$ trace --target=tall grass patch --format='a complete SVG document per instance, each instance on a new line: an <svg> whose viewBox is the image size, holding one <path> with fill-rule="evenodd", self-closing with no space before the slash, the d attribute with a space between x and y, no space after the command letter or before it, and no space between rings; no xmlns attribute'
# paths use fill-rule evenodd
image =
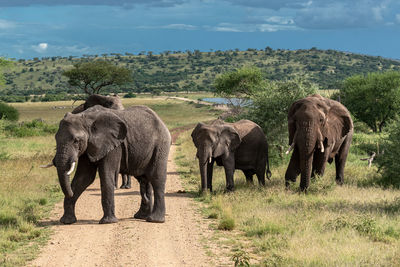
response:
<svg viewBox="0 0 400 267"><path fill-rule="evenodd" d="M176 160L187 190L191 192L201 204L204 216L208 218L216 230L216 242L226 243L226 239L231 240L231 256L233 262L238 251L249 257L246 261L257 266L394 266L400 264L400 241L398 237L400 233L400 194L398 190L381 188L375 182L379 177L375 167L367 168L366 163L359 160L367 150L359 147L364 141L356 141L349 156L345 171L345 186L336 186L334 164L328 165L324 176L315 178L311 183L308 194L299 193L299 179L285 191L284 176L287 165L275 163L271 166L272 177L265 187L259 187L256 177L254 185L247 184L241 171L235 171L235 184L236 190L232 193L224 193L225 183L225 175L222 168L214 167L213 193L204 195L198 194L200 186L200 176L198 162L195 158L196 150L191 141L190 131L179 136ZM234 231L224 231L223 237L218 234L218 227L223 221L227 209L235 224Z"/></svg>

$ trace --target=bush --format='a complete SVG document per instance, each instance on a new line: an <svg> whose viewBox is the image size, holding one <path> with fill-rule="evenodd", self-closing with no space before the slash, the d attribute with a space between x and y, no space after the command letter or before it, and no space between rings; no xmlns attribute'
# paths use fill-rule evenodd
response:
<svg viewBox="0 0 400 267"><path fill-rule="evenodd" d="M400 146L400 122L396 122L391 125L389 130L389 134L384 143L384 154L377 158L377 162L379 165L382 172L382 180L379 182L384 186L393 186L396 188L400 188L400 162L398 159L398 149Z"/></svg>
<svg viewBox="0 0 400 267"><path fill-rule="evenodd" d="M58 128L58 126L57 125L53 125L47 124L40 120L34 120L30 122L14 123L7 124L4 126L4 130L6 134L6 135L10 136L19 137L38 136L42 136L51 134L55 134Z"/></svg>
<svg viewBox="0 0 400 267"><path fill-rule="evenodd" d="M19 118L19 114L18 110L11 106L4 103L0 103L0 119L4 119L12 121L17 121Z"/></svg>
<svg viewBox="0 0 400 267"><path fill-rule="evenodd" d="M131 92L130 92L126 94L125 93L124 98L136 98L136 94L135 94Z"/></svg>

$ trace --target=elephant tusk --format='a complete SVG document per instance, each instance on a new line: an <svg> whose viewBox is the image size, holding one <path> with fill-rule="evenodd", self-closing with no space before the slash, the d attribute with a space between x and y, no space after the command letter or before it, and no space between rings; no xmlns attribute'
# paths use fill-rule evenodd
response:
<svg viewBox="0 0 400 267"><path fill-rule="evenodd" d="M40 165L40 168L49 168L55 165L52 163L50 163L46 165Z"/></svg>
<svg viewBox="0 0 400 267"><path fill-rule="evenodd" d="M294 142L293 142L286 152L285 154L287 155L291 152L289 151L292 151L295 145Z"/></svg>
<svg viewBox="0 0 400 267"><path fill-rule="evenodd" d="M73 162L71 167L69 171L68 170L67 175L69 175L73 172L75 168L75 164L77 163Z"/></svg>
<svg viewBox="0 0 400 267"><path fill-rule="evenodd" d="M320 141L320 147L322 154L324 151L324 146L322 141Z"/></svg>
<svg viewBox="0 0 400 267"><path fill-rule="evenodd" d="M211 155L209 158L209 163L213 162L212 161Z"/></svg>

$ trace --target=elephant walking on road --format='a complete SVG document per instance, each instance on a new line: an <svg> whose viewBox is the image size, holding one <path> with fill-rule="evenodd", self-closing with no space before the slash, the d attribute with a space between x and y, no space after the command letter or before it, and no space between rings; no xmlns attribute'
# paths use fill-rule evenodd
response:
<svg viewBox="0 0 400 267"><path fill-rule="evenodd" d="M226 178L226 189L230 191L234 190L234 182L233 178L235 169L239 169L243 171L248 182L253 182L253 174L256 174L260 185L265 185L265 172L269 180L271 173L269 169L268 150L268 144L265 135L260 127L252 121L247 120L243 120L233 123L226 123L221 120L217 120L209 124L199 123L192 132L192 138L197 150L196 156L199 160L199 164L201 176L201 187L203 191L209 190L212 191L212 185L213 165L215 161L218 166L224 166Z"/></svg>
<svg viewBox="0 0 400 267"><path fill-rule="evenodd" d="M67 113L61 122L56 137L57 148L53 163L57 169L60 185L65 196L64 203L64 214L60 220L62 223L69 224L76 222L75 211L75 203L83 191L94 181L97 171L99 172L101 187L101 199L104 215L99 223L112 223L117 222L114 210L114 194L115 178L119 173L132 175L136 177L140 183L141 203L139 211L133 217L153 222L165 222L165 202L164 198L168 156L171 143L171 137L167 128L154 111L144 106L134 106L124 110L116 110L105 108L101 106L95 106L77 114ZM69 177L77 163L77 169L71 185ZM154 191L154 206L152 199Z"/></svg>
<svg viewBox="0 0 400 267"><path fill-rule="evenodd" d="M316 94L297 101L292 104L289 111L288 116L289 141L290 147L287 153L294 149L292 156L285 175L285 183L287 188L289 185L289 181L295 182L298 175L301 174L300 189L306 191L310 182L310 178L316 174L322 176L327 162L331 163L335 158L336 174L336 181L339 185L343 184L345 163L349 150L353 134L353 123L349 111L341 103L321 96Z"/></svg>

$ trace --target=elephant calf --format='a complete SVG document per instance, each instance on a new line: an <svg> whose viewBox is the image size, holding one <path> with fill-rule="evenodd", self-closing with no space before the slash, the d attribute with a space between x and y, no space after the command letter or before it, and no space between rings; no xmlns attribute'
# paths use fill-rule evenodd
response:
<svg viewBox="0 0 400 267"><path fill-rule="evenodd" d="M295 182L298 175L301 174L300 189L305 192L309 185L311 177L317 174L322 176L327 162L331 163L335 158L336 174L336 180L339 185L343 184L345 164L353 134L353 123L349 111L339 102L315 94L299 100L293 103L289 109L288 118L289 140L290 147L287 154L294 149L285 175L286 187L289 187L289 181Z"/></svg>
<svg viewBox="0 0 400 267"><path fill-rule="evenodd" d="M235 169L239 169L243 171L248 182L253 182L253 174L256 174L260 185L265 185L265 172L269 180L271 173L269 169L268 148L268 144L265 135L260 127L252 121L247 120L243 120L233 123L226 123L221 120L217 120L209 124L199 123L192 132L192 139L197 149L196 155L199 160L199 164L201 176L201 187L203 191L209 190L212 191L212 185L213 165L215 161L218 166L224 166L226 178L226 189L230 191L234 190L234 182L233 178Z"/></svg>

